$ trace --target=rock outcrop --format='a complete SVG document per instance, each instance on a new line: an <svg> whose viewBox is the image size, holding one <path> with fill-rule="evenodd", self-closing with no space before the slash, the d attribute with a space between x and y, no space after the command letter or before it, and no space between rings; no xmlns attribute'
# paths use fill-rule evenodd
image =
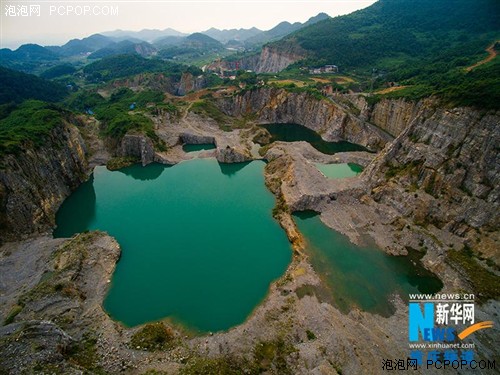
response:
<svg viewBox="0 0 500 375"><path fill-rule="evenodd" d="M255 71L257 73L277 73L294 63L305 58L307 53L297 45L293 43L282 44L279 49L275 46L264 46L259 54L248 56L238 60L230 61L224 60L213 63L207 66L208 70L216 71L220 69L225 70L237 70L239 69Z"/></svg>
<svg viewBox="0 0 500 375"><path fill-rule="evenodd" d="M1 283L2 309L14 306L10 313L11 318L7 325L0 329L0 369L9 369L9 374L44 373L53 366L58 366L62 374L81 373L81 367L91 370L99 366L96 351L100 344L95 332L99 331L99 340L107 340L118 335L115 324L102 308L102 301L109 287L109 282L121 252L119 245L113 238L102 232L91 232L78 235L71 239L65 240L42 237L27 243L21 242L8 244L13 254L7 254L0 258L0 269L2 273L2 280L16 280L16 283ZM73 354L91 347L93 352L84 362L76 360ZM109 359L116 355L109 346L102 348L102 355ZM123 353L115 372L125 364L127 355ZM27 271L18 275L16 271L20 267L26 267ZM2 311L3 319L8 311ZM31 261L34 256L38 261ZM40 252L34 251L43 248Z"/></svg>
<svg viewBox="0 0 500 375"><path fill-rule="evenodd" d="M390 143L367 169L364 174L372 189L372 194L376 200L395 207L404 216L412 219L423 226L430 224L462 237L474 229L491 231L498 230L500 218L498 214L500 207L500 155L498 145L500 141L500 114L492 112L486 114L467 108L460 108L449 110L432 106L425 103L419 103L413 107L419 111L413 116L408 118L408 127L394 142Z"/></svg>
<svg viewBox="0 0 500 375"><path fill-rule="evenodd" d="M173 95L183 96L192 91L200 90L206 86L206 80L204 76L195 77L190 73L186 72L181 75L180 79L160 73L142 73L128 78L116 80L109 84L111 88L128 87L135 91L141 90L145 88L166 92Z"/></svg>
<svg viewBox="0 0 500 375"><path fill-rule="evenodd" d="M337 141L344 140L362 145L373 151L379 150L389 141L393 139L391 135L370 123L360 119L359 115L330 99L319 99L305 92L290 92L285 89L273 88L262 88L254 90L247 91L229 98L220 98L217 104L225 114L232 116L255 116L258 123L293 123L305 126L321 135L325 141Z"/></svg>
<svg viewBox="0 0 500 375"><path fill-rule="evenodd" d="M411 120L415 118L421 109L422 106L431 105L431 101L422 101L418 102L408 101L404 99L397 99L391 100L387 99L383 99L374 105L368 112L368 118L370 122L383 129L390 134L395 137L401 134L406 128L411 121Z"/></svg>
<svg viewBox="0 0 500 375"><path fill-rule="evenodd" d="M228 145L225 147L217 147L216 154L216 159L221 163L237 163L249 161L253 159L249 152L239 147L232 147Z"/></svg>
<svg viewBox="0 0 500 375"><path fill-rule="evenodd" d="M144 135L138 134L126 134L122 139L119 151L119 156L124 157L129 157L134 158L141 161L142 165L144 166L151 163L155 160L155 154L154 147L153 143L150 138Z"/></svg>
<svg viewBox="0 0 500 375"><path fill-rule="evenodd" d="M62 125L53 129L44 146L34 149L28 148L17 155L7 155L3 158L0 170L0 241L16 240L25 235L45 231L53 226L55 222L55 214L64 199L87 178L88 168L85 144L77 128L71 125Z"/></svg>
<svg viewBox="0 0 500 375"><path fill-rule="evenodd" d="M255 67L254 71L258 73L274 73L279 72L294 63L305 58L305 51L301 50L297 45L291 44L286 44L279 49L274 46L264 46Z"/></svg>
<svg viewBox="0 0 500 375"><path fill-rule="evenodd" d="M181 96L183 96L192 91L200 90L206 86L206 80L203 76L195 77L190 73L183 73L180 81L177 86L175 94Z"/></svg>

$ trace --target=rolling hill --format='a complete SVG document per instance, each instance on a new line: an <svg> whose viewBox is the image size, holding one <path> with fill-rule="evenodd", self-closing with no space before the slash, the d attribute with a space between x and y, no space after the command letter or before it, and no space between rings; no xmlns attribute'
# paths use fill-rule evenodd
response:
<svg viewBox="0 0 500 375"><path fill-rule="evenodd" d="M202 32L202 33L211 37L212 38L217 40L222 43L226 43L232 40L238 41L242 42L263 32L263 31L255 27L248 29L226 29L220 30L216 28L211 28L207 30Z"/></svg>
<svg viewBox="0 0 500 375"><path fill-rule="evenodd" d="M40 64L53 63L59 61L59 56L51 50L36 44L26 44L13 51L7 48L0 49L0 65L9 68L26 72L33 72Z"/></svg>
<svg viewBox="0 0 500 375"><path fill-rule="evenodd" d="M249 47L258 45L262 45L269 42L282 38L289 34L308 26L324 20L330 18L326 13L319 13L319 14L311 18L303 24L299 22L292 23L285 21L280 23L271 29L258 34L245 40L245 44Z"/></svg>
<svg viewBox="0 0 500 375"><path fill-rule="evenodd" d="M67 93L65 87L57 83L46 80L30 74L26 74L21 72L1 67L0 68L0 82L2 83L0 86L0 104L10 103L12 102L19 103L27 99L34 99L52 102L60 101Z"/></svg>
<svg viewBox="0 0 500 375"><path fill-rule="evenodd" d="M98 50L92 53L87 57L90 59L96 59L110 56L115 55L136 53L144 57L150 56L156 53L157 49L147 42L140 42L138 43L127 40L118 43L114 43Z"/></svg>

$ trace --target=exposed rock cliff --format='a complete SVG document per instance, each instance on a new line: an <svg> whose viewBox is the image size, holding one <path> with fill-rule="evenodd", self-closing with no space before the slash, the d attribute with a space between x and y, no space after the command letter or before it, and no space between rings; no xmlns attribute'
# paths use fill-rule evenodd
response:
<svg viewBox="0 0 500 375"><path fill-rule="evenodd" d="M278 49L274 46L266 46L263 48L256 65L254 71L258 73L275 73L280 71L292 64L304 58L305 56L305 51L301 50L297 45L291 44L287 44Z"/></svg>
<svg viewBox="0 0 500 375"><path fill-rule="evenodd" d="M180 79L160 73L143 73L127 78L113 81L110 85L111 88L124 87L128 87L132 89L139 90L145 88L167 92L173 95L177 95L182 96L193 90L199 90L206 87L206 80L203 76L195 77L190 73L183 73Z"/></svg>
<svg viewBox="0 0 500 375"><path fill-rule="evenodd" d="M144 135L137 134L126 134L121 141L121 145L119 151L119 156L124 157L129 157L134 158L141 161L143 166L153 162L155 157L154 145L150 138Z"/></svg>
<svg viewBox="0 0 500 375"><path fill-rule="evenodd" d="M372 107L368 114L369 121L377 126L379 126L393 136L396 137L404 131L412 119L416 117L419 111L423 105L430 105L430 102L415 102L402 99L393 100L383 99Z"/></svg>
<svg viewBox="0 0 500 375"><path fill-rule="evenodd" d="M116 80L109 84L111 89L121 87L127 87L133 89L148 88L153 90L157 90L167 92L171 94L176 94L177 89L179 84L178 80L174 80L171 76L165 75L161 73L142 73L134 76Z"/></svg>
<svg viewBox="0 0 500 375"><path fill-rule="evenodd" d="M226 144L226 147L217 147L216 154L216 159L221 163L237 163L249 161L253 159L249 151L240 147L232 147Z"/></svg>
<svg viewBox="0 0 500 375"><path fill-rule="evenodd" d="M463 108L448 110L441 108L437 109L427 103L419 103L414 106L415 115L409 118L409 124L405 131L393 142L389 144L364 173L372 188L372 194L376 200L394 206L404 217L411 217L417 223L425 226L431 224L462 237L474 234L471 229L493 231L499 229L500 181L500 157L498 145L500 144L500 114L492 112L485 114L471 109ZM386 121L390 121L391 116L385 116Z"/></svg>
<svg viewBox="0 0 500 375"><path fill-rule="evenodd" d="M366 121L361 120L359 115L330 99L319 100L306 92L289 92L284 89L272 88L262 88L255 90L248 91L233 97L220 99L217 104L225 114L232 116L246 116L251 115L256 116L256 121L260 123L294 123L302 125L315 131L328 141L334 141L345 140L362 145L372 150L380 150L392 137L384 131Z"/></svg>
<svg viewBox="0 0 500 375"><path fill-rule="evenodd" d="M180 81L177 86L176 94L182 96L183 96L192 91L200 90L206 86L206 80L203 76L195 77L189 73L183 73Z"/></svg>
<svg viewBox="0 0 500 375"><path fill-rule="evenodd" d="M224 60L210 64L207 68L211 70L225 69L226 70L238 70L236 69L251 70L260 73L274 73L279 72L294 63L305 58L306 56L305 51L300 48L299 46L292 43L280 46L279 50L276 46L264 46L260 54L251 55L238 60L230 61Z"/></svg>
<svg viewBox="0 0 500 375"><path fill-rule="evenodd" d="M18 155L8 155L3 158L0 170L0 240L4 241L18 239L23 235L46 230L54 225L55 213L63 201L87 176L87 164L85 144L77 128L71 125L62 125L53 129L44 146L35 150L27 149Z"/></svg>

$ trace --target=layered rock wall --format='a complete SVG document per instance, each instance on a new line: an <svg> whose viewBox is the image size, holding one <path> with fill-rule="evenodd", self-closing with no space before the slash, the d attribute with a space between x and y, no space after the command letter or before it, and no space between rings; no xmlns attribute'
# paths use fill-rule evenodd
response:
<svg viewBox="0 0 500 375"><path fill-rule="evenodd" d="M263 88L255 90L248 91L230 98L223 98L219 100L218 105L225 114L232 116L246 116L251 115L256 117L256 121L260 123L293 123L305 126L321 135L324 140L329 141L346 140L350 142L362 145L373 151L381 149L388 141L392 140L392 136L380 128L361 119L359 115L330 99L319 100L307 92L290 92L284 89L276 88Z"/></svg>
<svg viewBox="0 0 500 375"><path fill-rule="evenodd" d="M383 151L365 171L364 175L372 189L372 193L376 200L390 205L398 209L402 216L410 217L416 222L425 226L429 224L445 229L460 236L465 236L472 228L477 229L498 230L500 222L499 212L500 208L500 155L499 151L500 137L500 112L485 113L467 108L448 109L440 108L421 102L413 107L414 114L408 117L408 127L390 144ZM385 116L386 120L391 121L395 117ZM386 107L397 106L397 102Z"/></svg>
<svg viewBox="0 0 500 375"><path fill-rule="evenodd" d="M147 136L139 134L126 134L122 139L118 154L122 157L131 157L141 161L142 165L144 166L153 162L155 158L155 154L153 142Z"/></svg>
<svg viewBox="0 0 500 375"><path fill-rule="evenodd" d="M67 196L87 178L88 167L86 155L86 147L78 129L71 125L62 125L53 129L44 146L37 149L28 148L18 155L6 155L1 162L0 173L0 242L18 239L24 235L47 230L55 224L55 214L60 205Z"/></svg>

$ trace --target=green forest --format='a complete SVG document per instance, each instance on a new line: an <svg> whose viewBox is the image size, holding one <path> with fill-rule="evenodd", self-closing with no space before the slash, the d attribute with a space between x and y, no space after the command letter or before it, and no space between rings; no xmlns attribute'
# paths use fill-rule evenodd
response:
<svg viewBox="0 0 500 375"><path fill-rule="evenodd" d="M28 148L42 146L52 130L63 123L64 118L69 114L60 107L60 106L39 101L32 100L28 100L17 106L10 106L7 112L5 111L6 105L2 106L2 115L6 117L0 118L0 158L6 154L15 154Z"/></svg>
<svg viewBox="0 0 500 375"><path fill-rule="evenodd" d="M66 89L63 85L40 78L34 75L22 73L8 68L0 67L0 105L2 104L14 102L15 103L19 103L26 99L35 99L52 102L55 102L63 99L68 93Z"/></svg>

